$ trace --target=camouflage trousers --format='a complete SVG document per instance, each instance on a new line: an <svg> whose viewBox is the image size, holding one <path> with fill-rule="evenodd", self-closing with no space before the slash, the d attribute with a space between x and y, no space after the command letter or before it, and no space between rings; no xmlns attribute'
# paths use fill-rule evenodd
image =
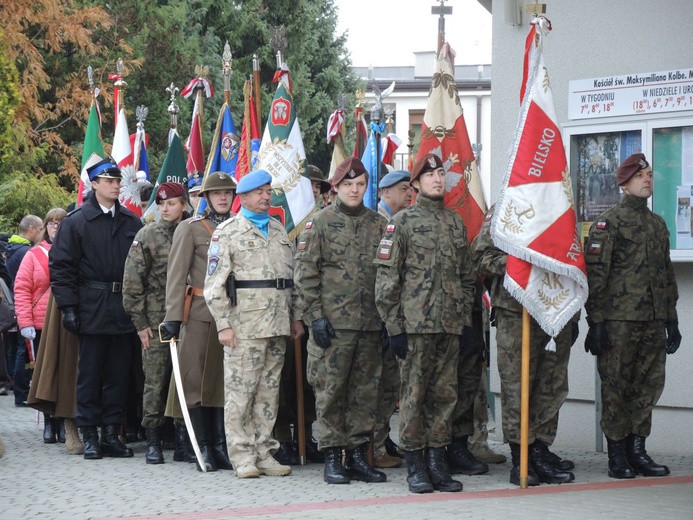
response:
<svg viewBox="0 0 693 520"><path fill-rule="evenodd" d="M142 364L144 375L144 387L142 403L142 427L147 428L156 428L162 425L165 419L164 415L172 372L172 364L170 350L168 343L160 343L157 337L150 340L150 348L142 351Z"/></svg>
<svg viewBox="0 0 693 520"><path fill-rule="evenodd" d="M479 385L482 373L483 358L485 346L482 316L481 312L473 312L472 344L460 349L457 362L457 380L458 384L457 393L457 400L452 419L452 438L457 438L465 436L471 436L474 432L474 403L479 389Z"/></svg>
<svg viewBox="0 0 693 520"><path fill-rule="evenodd" d="M447 446L451 441L452 430L451 422L457 399L457 361L459 354L459 335L440 333L436 334L409 334L407 357L400 362L400 425L399 446L406 451Z"/></svg>
<svg viewBox="0 0 693 520"><path fill-rule="evenodd" d="M480 447L488 444L488 429L489 413L487 397L487 370L485 366L482 369L479 387L474 400L473 417L474 425L474 431L468 440L469 447Z"/></svg>
<svg viewBox="0 0 693 520"><path fill-rule="evenodd" d="M258 460L262 460L273 454L280 444L271 435L277 415L279 387L286 343L286 338L282 336L262 339L236 339L237 347L224 347L224 369L225 399L224 412L225 430L230 461L236 468L245 463L254 463Z"/></svg>
<svg viewBox="0 0 693 520"><path fill-rule="evenodd" d="M648 322L622 321L606 321L607 334L614 347L596 359L601 381L602 409L601 427L605 435L611 439L619 441L630 434L647 437L651 433L652 419L652 412L662 393L665 381L666 342L665 325L662 320Z"/></svg>
<svg viewBox="0 0 693 520"><path fill-rule="evenodd" d="M382 352L382 374L380 382L379 394L375 428L374 429L374 447L376 456L383 455L386 451L384 443L389 434L390 428L390 420L396 408L397 402L399 400L400 380L399 368L396 356L389 347L385 346Z"/></svg>
<svg viewBox="0 0 693 520"><path fill-rule="evenodd" d="M556 351L552 352L545 349L550 338L532 318L530 328L529 423L529 444L538 439L549 445L553 443L557 431L559 411L568 394L568 365L571 347L571 324L567 325L556 338ZM497 362L501 385L502 422L505 442L520 443L522 331L522 313L496 307L497 334Z"/></svg>
<svg viewBox="0 0 693 520"><path fill-rule="evenodd" d="M324 350L310 338L308 344L307 377L315 392L316 400L318 442L320 451L330 447L344 447L351 449L370 441L374 430L382 365L380 331L369 331L337 330L330 347Z"/></svg>

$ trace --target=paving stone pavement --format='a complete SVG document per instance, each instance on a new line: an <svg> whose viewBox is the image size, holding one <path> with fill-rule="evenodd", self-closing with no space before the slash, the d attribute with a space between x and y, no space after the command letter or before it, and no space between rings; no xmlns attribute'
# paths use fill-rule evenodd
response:
<svg viewBox="0 0 693 520"><path fill-rule="evenodd" d="M66 520L127 518L169 520L250 518L255 519L369 519L386 520L387 516L417 519L445 519L449 518L480 519L623 519L693 520L693 456L655 456L656 460L669 465L672 476L657 479L640 477L626 481L612 480L606 474L606 454L566 449L559 454L576 462L576 483L561 485L543 485L523 491L508 483L509 463L492 466L488 475L461 478L465 492L453 494L440 493L413 495L407 491L405 468L386 470L388 481L380 484L353 483L349 485L329 486L322 481L322 465L313 464L295 468L292 476L239 480L229 470L206 474L198 473L193 464L172 462L172 452L165 452L166 464L146 465L144 461L145 446L143 442L133 444L135 458L86 461L80 456L67 456L63 445L42 444L42 422L37 419L37 412L29 408L15 408L12 395L0 397L0 433L8 452L0 461L0 520L44 519L49 520ZM507 445L492 443L493 448L510 456Z"/></svg>

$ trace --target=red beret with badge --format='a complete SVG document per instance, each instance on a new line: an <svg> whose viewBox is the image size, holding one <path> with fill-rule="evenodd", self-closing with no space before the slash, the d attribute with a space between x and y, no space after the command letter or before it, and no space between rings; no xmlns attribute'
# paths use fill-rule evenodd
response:
<svg viewBox="0 0 693 520"><path fill-rule="evenodd" d="M621 186L627 182L639 171L648 167L649 165L648 161L643 153L634 153L622 162L616 173L617 181L617 185Z"/></svg>
<svg viewBox="0 0 693 520"><path fill-rule="evenodd" d="M412 170L411 177L411 183L421 175L428 172L433 171L439 168L443 168L443 163L441 159L437 155L433 154L427 154L416 161Z"/></svg>
<svg viewBox="0 0 693 520"><path fill-rule="evenodd" d="M158 204L162 201L178 197L182 197L185 198L186 192L185 187L181 184L173 182L169 182L163 183L157 188L155 199L155 203Z"/></svg>
<svg viewBox="0 0 693 520"><path fill-rule="evenodd" d="M360 159L353 156L347 159L338 165L333 176L330 180L334 187L338 186L344 179L354 179L362 175L367 175L368 173Z"/></svg>

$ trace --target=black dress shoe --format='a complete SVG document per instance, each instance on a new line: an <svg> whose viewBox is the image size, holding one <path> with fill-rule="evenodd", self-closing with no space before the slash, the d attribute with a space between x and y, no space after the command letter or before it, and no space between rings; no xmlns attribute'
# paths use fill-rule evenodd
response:
<svg viewBox="0 0 693 520"><path fill-rule="evenodd" d="M280 443L279 449L275 452L274 457L276 461L283 465L296 466L300 464L299 456L292 442L286 441Z"/></svg>
<svg viewBox="0 0 693 520"><path fill-rule="evenodd" d="M85 427L80 427L80 431L82 435L82 440L84 448L83 453L84 459L91 460L102 458L102 452L98 436L97 428L94 426L89 426Z"/></svg>
<svg viewBox="0 0 693 520"><path fill-rule="evenodd" d="M44 421L43 442L46 444L55 444L57 441L57 433L54 422L47 413L43 413Z"/></svg>

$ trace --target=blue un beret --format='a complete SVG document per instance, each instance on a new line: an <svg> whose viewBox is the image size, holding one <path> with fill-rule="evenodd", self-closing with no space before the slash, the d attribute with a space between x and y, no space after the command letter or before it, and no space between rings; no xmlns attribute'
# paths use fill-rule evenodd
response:
<svg viewBox="0 0 693 520"><path fill-rule="evenodd" d="M236 192L237 194L241 194L249 192L267 184L271 184L272 180L271 174L264 170L255 170L242 177L238 184Z"/></svg>
<svg viewBox="0 0 693 520"><path fill-rule="evenodd" d="M391 187L400 182L404 181L409 182L411 177L410 172L403 170L395 170L385 175L381 180L378 186L381 189L387 188Z"/></svg>

